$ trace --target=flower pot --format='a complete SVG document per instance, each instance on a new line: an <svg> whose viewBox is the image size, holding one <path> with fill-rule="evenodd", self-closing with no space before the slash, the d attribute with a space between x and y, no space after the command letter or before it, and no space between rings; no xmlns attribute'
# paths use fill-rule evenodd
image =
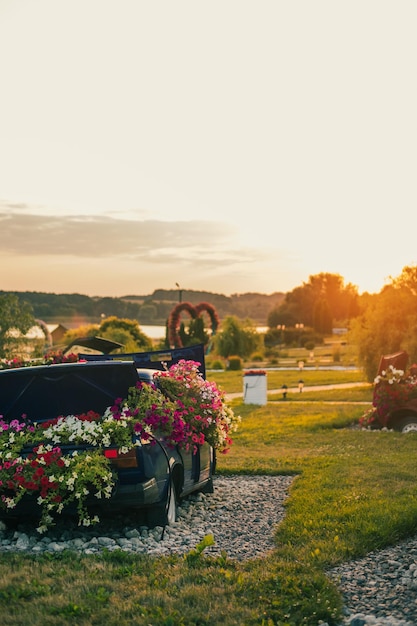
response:
<svg viewBox="0 0 417 626"><path fill-rule="evenodd" d="M243 386L243 396L245 404L265 405L267 402L267 375L265 371L261 370L257 371L256 370L244 373Z"/></svg>

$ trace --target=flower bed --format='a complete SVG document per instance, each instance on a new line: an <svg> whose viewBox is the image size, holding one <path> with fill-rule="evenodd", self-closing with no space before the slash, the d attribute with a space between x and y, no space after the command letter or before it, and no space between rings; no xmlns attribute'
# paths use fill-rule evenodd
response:
<svg viewBox="0 0 417 626"><path fill-rule="evenodd" d="M148 441L152 445L156 439L168 446L178 446L193 451L206 442L219 452L226 453L232 443L231 434L237 427L240 420L224 402L224 395L215 384L205 380L198 371L198 363L191 361L181 361L168 370L155 373L155 384L139 383L130 389L127 398L119 398L101 415L91 411L80 415L61 416L43 423L31 423L23 418L6 423L0 416L0 506L9 510L14 509L24 496L34 495L42 511L39 531L44 532L53 521L53 515L75 504L80 523L87 526L99 520L96 516L90 517L86 507L87 497L110 498L115 482L109 459L104 454L106 448L115 447L122 454L126 454L134 447ZM69 445L76 449L64 455L62 447Z"/></svg>
<svg viewBox="0 0 417 626"><path fill-rule="evenodd" d="M417 398L417 377L409 373L406 375L404 371L389 365L386 370L383 370L380 375L375 378L374 385L373 407L367 411L360 420L360 425L364 427L375 427L379 428L385 426L392 412L402 408L411 400Z"/></svg>

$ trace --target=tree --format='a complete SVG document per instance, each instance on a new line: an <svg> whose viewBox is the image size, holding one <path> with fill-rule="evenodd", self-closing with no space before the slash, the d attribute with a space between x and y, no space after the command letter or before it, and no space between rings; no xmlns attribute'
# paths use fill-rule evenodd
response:
<svg viewBox="0 0 417 626"><path fill-rule="evenodd" d="M143 304L140 308L139 314L141 323L146 323L150 324L157 316L157 309L156 305L152 304L148 303L150 304Z"/></svg>
<svg viewBox="0 0 417 626"><path fill-rule="evenodd" d="M290 313L283 308L279 307L274 307L276 308L271 309L267 317L267 324L268 328L272 330L277 328L279 326L291 326L295 324L295 317Z"/></svg>
<svg viewBox="0 0 417 626"><path fill-rule="evenodd" d="M100 325L98 331L101 337L109 339L123 344L125 352L145 351L152 350L153 346L151 339L144 334L136 320L123 319L113 316L105 319Z"/></svg>
<svg viewBox="0 0 417 626"><path fill-rule="evenodd" d="M342 277L337 274L321 273L309 277L309 281L287 293L282 304L271 311L268 316L268 324L271 329L278 324L284 324L288 327L300 323L312 328L318 332L328 332L332 327L334 321L345 323L359 314L360 310L357 288L350 284L345 285Z"/></svg>
<svg viewBox="0 0 417 626"><path fill-rule="evenodd" d="M20 301L18 297L12 294L0 295L0 357L5 358L19 343L20 339L14 336L10 331L15 330L22 334L26 334L31 327L36 325L36 323L31 306L26 301Z"/></svg>
<svg viewBox="0 0 417 626"><path fill-rule="evenodd" d="M254 351L260 347L261 337L256 333L256 329L253 323L247 319L241 322L236 316L228 316L223 320L220 332L215 336L214 340L215 348L219 355L225 358L232 356L239 356L243 358L249 357Z"/></svg>
<svg viewBox="0 0 417 626"><path fill-rule="evenodd" d="M324 298L319 298L315 304L313 314L313 326L318 333L323 334L330 334L332 331L332 318L328 301Z"/></svg>
<svg viewBox="0 0 417 626"><path fill-rule="evenodd" d="M355 316L359 313L358 297L357 288L349 283L345 286L343 277L338 274L326 273L320 273L309 278L309 282L313 291L315 300L322 299L326 301L330 315L333 320L342 321L347 320Z"/></svg>
<svg viewBox="0 0 417 626"><path fill-rule="evenodd" d="M181 342L182 346L189 346L196 345L201 343L207 345L209 341L209 336L205 329L203 317L199 317L190 320L188 331L186 331L185 326L183 322L181 322L179 331L178 332Z"/></svg>
<svg viewBox="0 0 417 626"><path fill-rule="evenodd" d="M391 354L404 349L409 355L410 363L417 362L417 267L405 267L399 277L391 280L391 284L385 286L380 293L369 298L363 313L351 324L351 340L358 345L358 357L369 381L373 381L376 375L380 357L384 354Z"/></svg>
<svg viewBox="0 0 417 626"><path fill-rule="evenodd" d="M401 288L405 288L409 290L414 296L417 296L417 266L405 266L402 270L401 274L396 278L391 278L391 282L394 287Z"/></svg>

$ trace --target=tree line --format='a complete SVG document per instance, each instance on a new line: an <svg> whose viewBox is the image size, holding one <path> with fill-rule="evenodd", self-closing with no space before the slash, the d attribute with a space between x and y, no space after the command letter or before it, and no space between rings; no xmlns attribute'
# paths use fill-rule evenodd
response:
<svg viewBox="0 0 417 626"><path fill-rule="evenodd" d="M326 273L310 276L309 280L286 294L275 294L276 298L254 294L246 294L249 298L234 296L242 306L238 310L244 314L238 315L231 305L233 298L225 304L225 296L218 296L204 292L189 292L190 298L197 304L205 299L217 308L218 303L224 303L216 310L221 322L215 341L203 328L193 327L191 335L185 328L185 323L181 330L183 341L192 343L212 341L213 347L222 356L236 355L248 358L254 351L267 350L277 345L294 343L307 346L307 340L317 343L337 325L347 328L349 342L357 345L359 361L369 381L374 379L381 355L405 350L409 354L410 364L417 362L417 266L406 266L398 277L394 278L376 294L363 294L359 296L356 287L350 284L345 285L341 275ZM128 308L134 305L137 295L119 299L99 299L100 304L114 300L127 306L112 316L100 306L94 310L97 320L90 330L110 333L115 340L132 346L130 350L149 348L149 343L141 332L136 308ZM0 292L0 356L5 356L6 346L10 344L10 329L15 328L25 334L36 317L40 317L41 309L36 307L26 293ZM256 333L255 322L248 314L251 300L260 299L265 310L268 330L262 337L263 346ZM64 302L74 307L80 317L81 305L90 306L93 299L86 296L48 294L50 304L58 302L65 311ZM149 299L143 298L135 303L137 307L166 296L172 298L165 301L167 308L166 322L172 309L179 301L171 299L179 293L159 290Z"/></svg>
<svg viewBox="0 0 417 626"><path fill-rule="evenodd" d="M143 296L127 295L119 298L105 297L94 297L78 294L61 294L37 292L0 291L0 296L10 294L15 296L21 301L27 302L31 307L35 318L43 320L48 323L64 323L76 319L82 319L88 322L99 322L102 318L115 316L121 318L135 319L141 324L150 325L164 325L174 306L178 304L179 298L194 305L204 302L210 302L216 309L220 318L233 315L239 318L249 318L259 325L266 325L267 318L269 311L283 301L285 294L279 292L268 295L256 293L236 294L229 296L207 292L191 290L167 290L157 289L152 294Z"/></svg>

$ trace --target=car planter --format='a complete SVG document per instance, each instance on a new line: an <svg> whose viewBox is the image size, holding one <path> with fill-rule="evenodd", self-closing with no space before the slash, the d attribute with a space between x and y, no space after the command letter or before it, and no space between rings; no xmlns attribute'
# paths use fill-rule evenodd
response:
<svg viewBox="0 0 417 626"><path fill-rule="evenodd" d="M373 429L386 428L404 433L417 431L417 365L412 365L407 372L408 354L404 351L382 356L379 363L378 372L374 382L374 389L372 407L360 420L361 425Z"/></svg>
<svg viewBox="0 0 417 626"><path fill-rule="evenodd" d="M169 524L176 520L176 504L182 498L196 491L212 492L216 450L226 451L231 442L230 434L237 426L239 420L223 402L223 394L202 376L198 362L184 360L185 353L182 348L180 354L170 351L170 366L162 370L159 360L154 369L137 367L133 355L119 355L120 360L112 359L23 367L0 371L0 516L6 520L34 516L42 518L38 530L45 531L59 512L77 513L80 524L89 525L99 520L96 513L120 510L146 517L149 526ZM206 397L211 395L211 404L202 400L202 389ZM194 418L187 421L189 413Z"/></svg>

